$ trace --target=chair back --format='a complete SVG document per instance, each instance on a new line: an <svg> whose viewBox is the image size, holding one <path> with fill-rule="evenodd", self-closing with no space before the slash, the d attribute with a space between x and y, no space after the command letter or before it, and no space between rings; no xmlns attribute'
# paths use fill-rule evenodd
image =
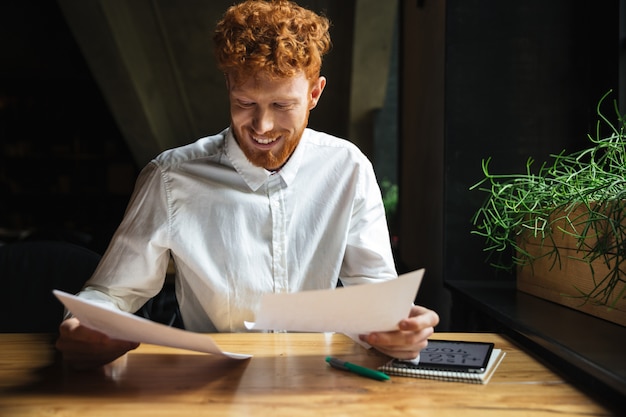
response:
<svg viewBox="0 0 626 417"><path fill-rule="evenodd" d="M86 248L72 243L61 241L21 241L0 246L0 284L4 290L0 305L0 332L37 332L56 333L63 317L64 307L51 292L54 288L73 294L79 291L95 270L100 260L101 255Z"/></svg>

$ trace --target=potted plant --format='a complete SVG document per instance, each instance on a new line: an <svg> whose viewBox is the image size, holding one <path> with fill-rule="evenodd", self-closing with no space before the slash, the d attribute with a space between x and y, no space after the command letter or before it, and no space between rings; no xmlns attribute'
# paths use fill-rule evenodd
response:
<svg viewBox="0 0 626 417"><path fill-rule="evenodd" d="M600 108L610 91L598 102L597 111L599 118L595 137L589 135L590 147L567 155L565 151L551 157L551 162L542 164L537 172L533 172L533 159L527 161L526 172L518 174L494 174L489 169L490 158L482 162L483 179L470 188L487 193L487 198L472 218L473 233L484 237L488 261L494 267L515 272L518 289L626 326L626 122L614 102L617 119L614 123L603 115Z"/></svg>

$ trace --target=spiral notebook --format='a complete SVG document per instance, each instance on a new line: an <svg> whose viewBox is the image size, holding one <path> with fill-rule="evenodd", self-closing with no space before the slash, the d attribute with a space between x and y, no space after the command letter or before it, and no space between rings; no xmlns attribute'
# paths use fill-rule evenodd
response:
<svg viewBox="0 0 626 417"><path fill-rule="evenodd" d="M379 370L390 375L430 379L446 381L462 382L476 384L487 384L497 368L502 361L506 353L500 349L493 349L488 363L483 373L476 373L416 368L415 363L394 359L379 367Z"/></svg>

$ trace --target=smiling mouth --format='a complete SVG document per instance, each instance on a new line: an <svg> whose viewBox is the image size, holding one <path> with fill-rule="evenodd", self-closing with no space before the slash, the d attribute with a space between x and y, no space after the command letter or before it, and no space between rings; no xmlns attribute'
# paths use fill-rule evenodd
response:
<svg viewBox="0 0 626 417"><path fill-rule="evenodd" d="M275 142L279 137L270 138L258 137L252 136L252 139L257 143L265 145Z"/></svg>

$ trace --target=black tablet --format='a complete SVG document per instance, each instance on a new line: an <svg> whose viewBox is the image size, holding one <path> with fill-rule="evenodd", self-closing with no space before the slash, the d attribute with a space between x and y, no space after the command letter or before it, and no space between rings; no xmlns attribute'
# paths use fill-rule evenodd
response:
<svg viewBox="0 0 626 417"><path fill-rule="evenodd" d="M485 371L494 346L494 343L482 342L454 341L434 340L429 340L426 348L421 351L419 363L414 367L424 369L430 369L444 371L466 372L481 373Z"/></svg>

